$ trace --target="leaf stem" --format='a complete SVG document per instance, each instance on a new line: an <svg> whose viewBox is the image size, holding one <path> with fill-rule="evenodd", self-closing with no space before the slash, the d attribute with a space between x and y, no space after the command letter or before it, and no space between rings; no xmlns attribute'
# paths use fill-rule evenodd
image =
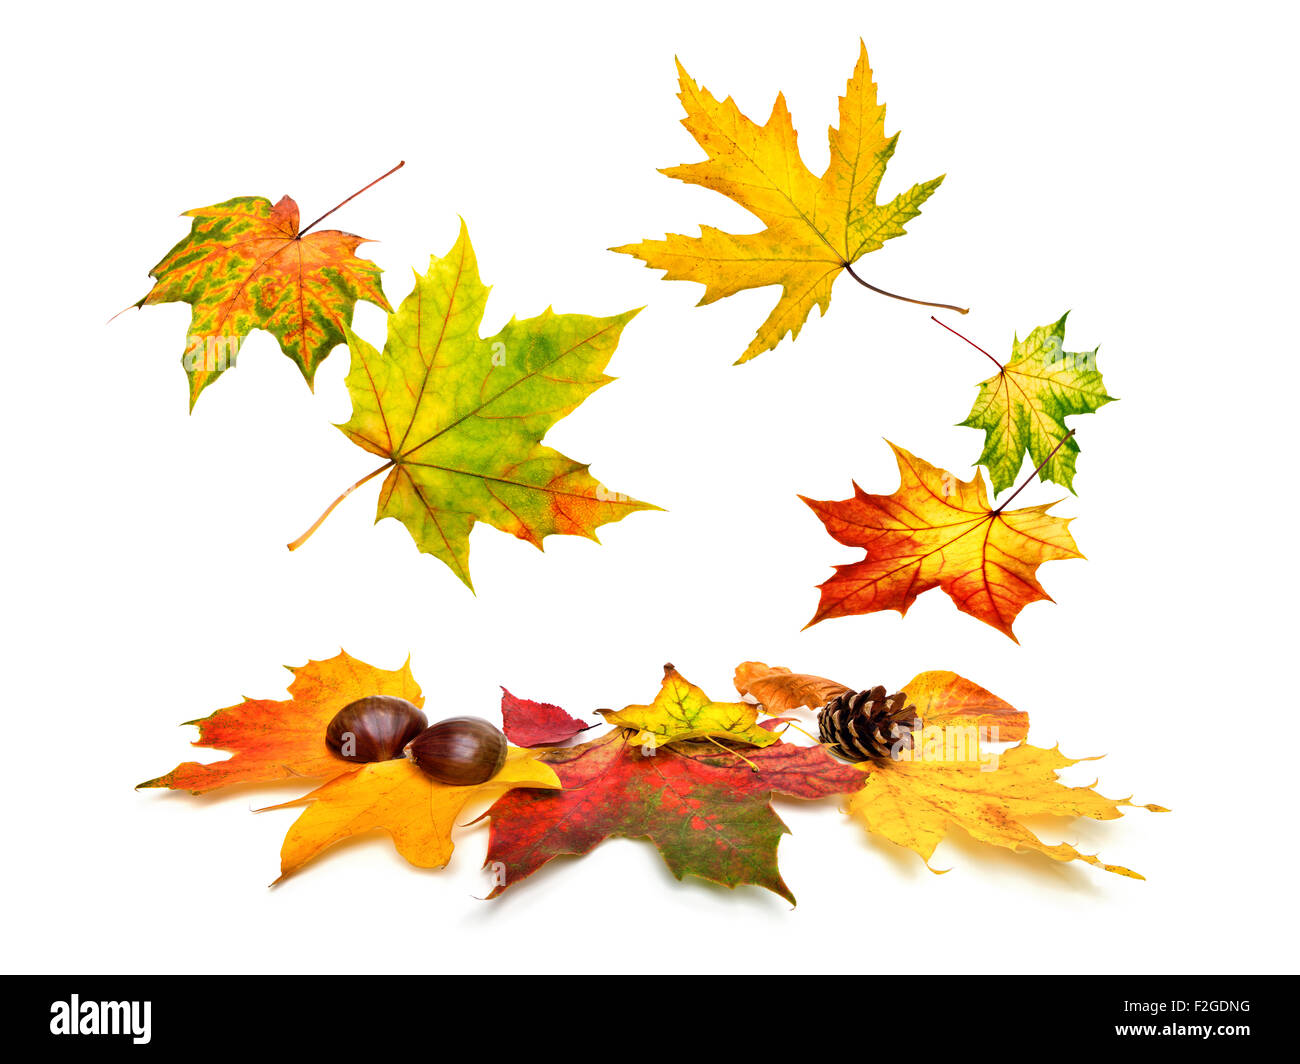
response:
<svg viewBox="0 0 1300 1064"><path fill-rule="evenodd" d="M330 215L352 200L401 168L405 165L404 159L394 167L345 199L305 227L299 230L297 236L300 238Z"/></svg>
<svg viewBox="0 0 1300 1064"><path fill-rule="evenodd" d="M363 477L346 490L332 502L306 532L287 545L288 550L293 551L303 545L314 533L337 506L341 503L355 490L394 465L394 460L389 460L385 464Z"/></svg>
<svg viewBox="0 0 1300 1064"><path fill-rule="evenodd" d="M1004 371L1004 365L987 351L956 330L947 325L932 314L930 319L960 338L990 359L998 368L1000 372Z"/></svg>
<svg viewBox="0 0 1300 1064"><path fill-rule="evenodd" d="M953 305L927 301L911 298L888 291L871 284L862 279L853 269L851 264L843 261L842 266L853 279L863 286L879 294L902 301L918 305L952 310L963 315L969 313L969 308L963 308Z"/></svg>
<svg viewBox="0 0 1300 1064"><path fill-rule="evenodd" d="M744 763L749 766L752 771L756 773L760 771L759 767L752 762L737 751L724 745L711 735L707 735L703 737L725 752L734 756Z"/></svg>
<svg viewBox="0 0 1300 1064"><path fill-rule="evenodd" d="M824 743L817 737L813 735L797 723L791 720L784 721L787 729L791 728L803 734L807 737L811 739L818 745L830 745Z"/></svg>
<svg viewBox="0 0 1300 1064"><path fill-rule="evenodd" d="M1000 514L1010 503L1038 474L1051 460L1066 442L1075 435L1075 429L1070 429L1028 476L1002 504L992 511L993 515Z"/></svg>

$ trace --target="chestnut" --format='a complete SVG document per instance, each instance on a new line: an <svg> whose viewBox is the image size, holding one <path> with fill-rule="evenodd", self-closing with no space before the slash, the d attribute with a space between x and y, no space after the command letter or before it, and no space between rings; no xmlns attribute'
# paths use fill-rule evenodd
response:
<svg viewBox="0 0 1300 1064"><path fill-rule="evenodd" d="M446 719L422 731L407 743L404 753L418 767L436 781L453 786L468 786L485 782L495 776L505 762L508 744L503 732L487 721L477 717L463 716Z"/></svg>
<svg viewBox="0 0 1300 1064"><path fill-rule="evenodd" d="M392 760L401 757L404 746L428 726L427 716L408 700L392 696L369 696L354 701L343 707L331 720L327 727L325 741L332 752L346 761L364 763Z"/></svg>

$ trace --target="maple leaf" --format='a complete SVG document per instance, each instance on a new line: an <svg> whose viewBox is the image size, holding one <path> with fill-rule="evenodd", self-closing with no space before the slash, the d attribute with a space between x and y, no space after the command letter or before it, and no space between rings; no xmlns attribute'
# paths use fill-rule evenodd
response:
<svg viewBox="0 0 1300 1064"><path fill-rule="evenodd" d="M201 793L235 783L268 782L293 778L325 778L349 771L356 766L331 752L325 742L326 727L341 708L360 698L373 695L399 696L420 708L425 700L409 669L409 661L396 671L378 669L341 651L336 657L288 669L294 674L287 701L252 699L219 710L204 719L187 722L198 726L201 737L191 745L231 751L232 758L207 764L186 761L164 776L139 784L140 788L163 787Z"/></svg>
<svg viewBox="0 0 1300 1064"><path fill-rule="evenodd" d="M1038 600L1051 600L1036 578L1037 567L1047 561L1082 557L1067 529L1071 520L1047 514L1055 502L1008 511L1013 495L995 509L989 505L985 484L978 470L970 481L963 481L890 443L900 469L900 487L891 495L870 495L854 483L854 497L837 501L819 501L800 496L822 521L830 535L844 545L865 548L865 560L836 567L835 575L820 585L821 601L809 626L827 618L893 609L904 615L918 595L940 586L959 609L994 627L1018 643L1011 624L1024 606Z"/></svg>
<svg viewBox="0 0 1300 1064"><path fill-rule="evenodd" d="M332 210L300 230L298 205L286 195L274 204L264 197L239 197L184 213L194 219L190 232L149 272L157 283L135 307L178 301L191 304L192 312L183 361L189 378L191 410L201 392L233 364L240 346L250 331L259 327L272 333L311 387L318 364L344 339L359 298L391 311L380 285L380 267L354 253L368 239L335 230L308 232ZM401 168L401 163L366 188Z"/></svg>
<svg viewBox="0 0 1300 1064"><path fill-rule="evenodd" d="M434 781L405 758L367 764L356 770L334 778L305 796L267 809L307 806L285 836L281 852L281 880L332 845L350 837L380 830L390 834L399 853L415 866L426 868L445 867L453 852L452 829L465 806L476 799L491 798L513 788L557 788L561 785L555 771L531 752L510 747L503 768L487 782L469 786L451 786Z"/></svg>
<svg viewBox="0 0 1300 1064"><path fill-rule="evenodd" d="M777 736L757 723L758 711L753 705L744 702L720 703L711 701L703 691L683 678L672 664L666 664L661 688L653 703L646 705L631 705L620 711L606 710L597 711L611 723L635 732L634 743L651 746L698 738L725 738L759 747L770 745L778 741Z"/></svg>
<svg viewBox="0 0 1300 1064"><path fill-rule="evenodd" d="M650 839L678 880L689 874L731 887L744 883L759 885L795 902L777 867L779 838L789 830L769 804L773 792L811 800L861 786L861 773L832 759L823 749L776 742L762 749L746 748L743 758L704 741L680 741L664 747L638 745L630 730L618 728L580 746L541 752L540 759L553 767L564 788L558 791L518 790L501 797L488 811L491 823L487 863L504 871L490 897L536 871L558 854L583 855L610 836Z"/></svg>
<svg viewBox="0 0 1300 1064"><path fill-rule="evenodd" d="M928 865L935 849L955 824L977 841L1015 851L1035 851L1059 861L1080 860L1110 872L1137 879L1144 878L1126 867L1102 863L1096 856L1084 854L1067 843L1048 845L1022 822L1022 818L1047 814L1066 817L1086 816L1100 821L1120 818L1123 806L1134 806L1129 800L1108 800L1090 787L1069 787L1058 780L1057 771L1087 759L1069 759L1056 748L1044 749L1021 743L997 755L996 767L990 771L980 762L931 760L888 761L870 765L865 784L848 798L846 811L864 822L869 831L916 852ZM1159 805L1135 806L1155 812L1169 811Z"/></svg>
<svg viewBox="0 0 1300 1064"><path fill-rule="evenodd" d="M325 743L327 726L340 709L357 699L378 695L397 696L422 707L424 699L406 664L398 671L381 670L341 652L337 657L295 668L290 701L248 700L199 720L200 738L195 744L233 751L233 758L211 764L184 763L168 774L138 786L185 789L197 794L236 783L272 782L289 778L328 778L326 783L303 797L267 808L307 807L287 833L282 852L282 879L338 840L374 830L387 831L404 857L420 867L445 866L452 852L451 830L463 808L476 798L493 798L514 787L558 788L557 774L530 752L509 746L503 766L489 781L471 786L450 786L434 781L405 757L359 765L334 755Z"/></svg>
<svg viewBox="0 0 1300 1064"><path fill-rule="evenodd" d="M996 728L993 741L1014 741L1024 739L1028 732L1028 715L972 681L948 670L933 670L920 673L899 689L906 693L908 703L915 707L916 715L926 726ZM737 667L734 682L738 693L757 698L766 713L773 714L797 708L819 709L851 688L829 679L809 674L797 674L784 667L772 667L760 662L746 662Z"/></svg>
<svg viewBox="0 0 1300 1064"><path fill-rule="evenodd" d="M884 133L885 107L879 103L864 44L860 42L859 60L839 105L839 127L829 129L830 163L820 179L811 174L799 155L796 135L783 95L778 94L768 122L761 127L742 114L730 97L721 102L696 84L678 61L680 99L687 114L683 124L709 156L706 161L664 169L665 175L722 192L758 217L766 227L762 232L736 235L703 225L699 238L677 234L611 249L639 257L649 268L665 270L666 279L695 281L706 285L700 306L747 289L780 284L782 296L737 363L774 348L788 332L795 339L814 306L825 315L835 279L844 271L866 287L894 298L905 299L866 283L852 268L853 262L899 235L944 178L918 184L883 205L876 202L879 185L899 138ZM966 312L961 308L907 299L912 302Z"/></svg>
<svg viewBox="0 0 1300 1064"><path fill-rule="evenodd" d="M502 686L502 702L503 730L509 740L523 748L554 745L568 741L578 734L594 726L573 717L559 706L517 698Z"/></svg>
<svg viewBox="0 0 1300 1064"><path fill-rule="evenodd" d="M1034 850L1061 861L1078 859L1124 876L1143 878L1125 867L1105 864L1067 844L1047 845L1021 819L1046 814L1066 817L1085 816L1100 820L1117 819L1129 801L1106 799L1090 787L1068 787L1057 780L1057 771L1080 762L1051 751L1022 743L996 755L981 748L980 735L961 735L956 729L988 729L983 736L990 742L1023 740L1028 732L1029 716L985 689L949 670L924 671L903 687L923 726L910 745L893 757L863 762L856 766L864 775L847 799L846 812L862 820L870 831L917 852L928 865L935 849L955 824L978 841L1014 850ZM759 698L768 712L798 708L818 708L850 688L830 679L747 661L736 668L735 685L740 694ZM1161 813L1165 808L1148 804L1139 807Z"/></svg>
<svg viewBox="0 0 1300 1064"><path fill-rule="evenodd" d="M1035 328L1024 340L1013 339L1012 358L1004 364L973 343L1000 368L998 373L980 384L976 401L968 418L960 426L985 430L985 445L977 463L986 466L995 494L1012 485L1026 453L1038 466L1039 480L1055 482L1072 491L1079 446L1064 422L1065 416L1094 412L1114 398L1105 393L1102 377L1096 366L1096 352L1066 352L1064 348L1066 313L1056 323ZM964 336L945 325L951 332L965 340Z"/></svg>
<svg viewBox="0 0 1300 1064"><path fill-rule="evenodd" d="M349 488L290 549L297 549L349 492L386 471L376 518L394 517L406 526L419 549L442 560L472 590L468 565L470 529L478 519L540 547L545 536L558 533L596 538L594 528L640 510L660 508L609 491L587 473L589 468L539 443L551 426L612 378L603 374L624 326L638 311L602 318L545 311L540 317L512 321L486 341L477 335L489 289L482 283L464 222L457 240L445 258L432 257L429 269L389 321L388 339L382 354L349 329L347 335L353 361L346 382L354 405L350 420L339 427L355 444L385 460L384 464Z"/></svg>

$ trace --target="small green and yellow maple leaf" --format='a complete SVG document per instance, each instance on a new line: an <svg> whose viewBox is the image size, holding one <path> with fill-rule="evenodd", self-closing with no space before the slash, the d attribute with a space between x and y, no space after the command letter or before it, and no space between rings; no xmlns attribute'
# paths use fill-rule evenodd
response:
<svg viewBox="0 0 1300 1064"><path fill-rule="evenodd" d="M879 102L864 43L860 43L858 62L839 105L839 127L829 129L830 163L820 179L808 171L799 154L796 134L783 95L778 94L767 124L759 126L741 113L730 96L721 102L693 81L679 61L680 100L687 112L683 124L709 156L705 161L666 168L665 175L722 192L758 217L767 228L755 234L732 234L704 225L698 238L677 234L611 249L641 258L650 268L664 270L666 279L695 281L706 285L701 306L746 289L779 285L783 294L738 361L743 363L776 346L786 334L796 337L815 305L825 314L835 279L845 270L874 291L852 269L853 262L905 232L904 228L943 180L942 176L916 185L885 203L876 203L880 184L899 137L884 134L885 106Z"/></svg>
<svg viewBox="0 0 1300 1064"><path fill-rule="evenodd" d="M635 732L634 742L651 748L679 741L708 738L733 740L758 747L768 746L778 741L777 736L757 723L758 708L750 702L713 702L704 691L682 677L672 664L666 664L660 691L651 705L629 705L620 711L600 710L600 714L611 723Z"/></svg>
<svg viewBox="0 0 1300 1064"><path fill-rule="evenodd" d="M970 415L959 425L985 430L985 446L977 462L987 468L995 494L1002 492L1014 482L1026 453L1039 468L1039 480L1055 482L1071 490L1080 446L1065 425L1065 416L1094 412L1114 398L1106 394L1096 362L1096 347L1090 352L1067 352L1064 348L1066 313L1056 323L1035 328L1022 340L1014 338L1011 357L994 376L982 382Z"/></svg>
<svg viewBox="0 0 1300 1064"><path fill-rule="evenodd" d="M638 310L602 318L546 311L535 319L512 319L490 339L478 336L489 288L481 282L474 252L463 221L457 241L445 257L432 257L428 273L416 276L414 289L390 318L387 341L382 353L349 329L346 334L353 360L346 381L353 403L352 418L338 427L356 444L385 462L348 489L290 549L298 547L350 491L385 472L376 519L395 518L407 528L421 551L436 556L470 588L469 531L480 519L540 548L550 534L581 535L596 541L595 528L639 510L660 509L605 488L581 464L540 443L547 431L593 392L614 379L603 373L624 328Z"/></svg>
<svg viewBox="0 0 1300 1064"><path fill-rule="evenodd" d="M263 197L239 197L184 213L194 219L190 232L149 272L157 282L136 307L180 300L193 307L182 360L189 378L191 410L203 390L234 364L240 346L252 329L266 329L277 339L284 354L295 362L310 387L319 364L344 339L358 299L392 310L380 287L380 267L354 253L368 239L336 230L302 231L296 201L285 195L275 204Z"/></svg>

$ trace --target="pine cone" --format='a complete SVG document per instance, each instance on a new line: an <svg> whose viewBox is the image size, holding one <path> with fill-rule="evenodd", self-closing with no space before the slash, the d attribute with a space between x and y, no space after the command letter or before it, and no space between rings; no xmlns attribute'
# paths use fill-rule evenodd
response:
<svg viewBox="0 0 1300 1064"><path fill-rule="evenodd" d="M887 696L884 686L877 686L869 690L860 692L846 692L835 698L819 711L819 737L836 754L850 761L883 760L890 757L892 747L901 739L910 747L913 727L916 720L916 707L908 703L906 691Z"/></svg>

